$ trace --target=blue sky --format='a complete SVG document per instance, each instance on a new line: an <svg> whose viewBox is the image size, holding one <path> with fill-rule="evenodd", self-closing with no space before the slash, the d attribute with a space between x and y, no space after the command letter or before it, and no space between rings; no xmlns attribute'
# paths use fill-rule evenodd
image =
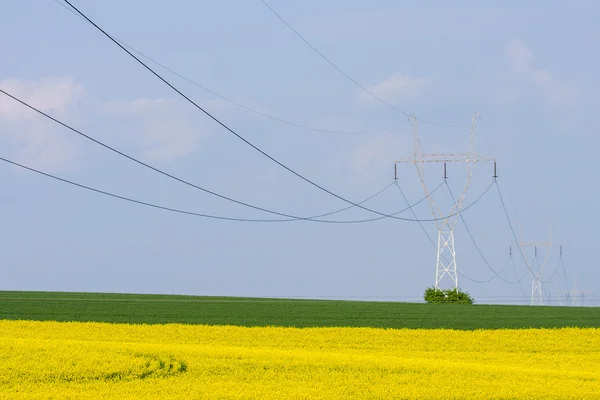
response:
<svg viewBox="0 0 600 400"><path fill-rule="evenodd" d="M505 194L512 220L520 223L525 241L544 241L554 219L554 239L563 243L570 288L599 293L595 256L598 186L596 182L597 116L600 111L600 27L600 5L592 1L475 2L333 1L290 2L273 0L269 3L300 33L350 76L390 103L425 120L464 126L447 128L420 123L423 146L428 152L466 152L472 113L480 113L478 151L498 158L499 183ZM367 299L418 298L434 278L436 252L417 224L388 219L364 224L323 224L300 221L268 224L248 224L200 219L139 207L61 184L5 164L0 170L4 186L2 193L3 248L0 289L142 292L223 295L363 298ZM114 36L193 81L250 108L305 125L341 132L378 131L366 134L316 132L282 124L237 107L157 67L158 72L241 135L308 178L353 201L360 201L392 182L394 161L412 154L412 129L406 117L369 97L313 52L258 0L203 3L184 0L153 2L108 0L101 2L77 1L73 3ZM145 161L199 185L249 203L296 215L316 215L348 206L270 162L187 103L89 25L52 0L7 3L0 17L0 87L83 131ZM78 182L142 200L204 213L253 218L270 218L265 214L225 202L146 170L71 133L3 96L0 100L1 156ZM506 260L512 238L495 188L463 216L487 260L499 271ZM478 255L461 222L455 231L458 268L468 278L484 281L493 275ZM522 299L520 287L496 280L482 285L459 278L461 287L484 301ZM414 166L399 165L399 183L412 203L424 197ZM393 187L366 205L382 212L394 212L406 206L402 197ZM465 201L469 205L491 182L491 165L480 163ZM449 185L459 194L466 173L461 166L449 166ZM331 217L343 220L368 218L374 215L356 209ZM426 168L429 186L441 182L441 165ZM564 277L545 285L549 292L565 290ZM420 218L432 218L425 201L414 209ZM451 204L442 189L435 197L444 210ZM526 273L526 265L515 256L519 277ZM557 251L549 260L547 274L554 273ZM512 267L501 273L506 280L515 280ZM522 281L524 293L530 294L531 279ZM435 225L426 222L425 229L435 237Z"/></svg>

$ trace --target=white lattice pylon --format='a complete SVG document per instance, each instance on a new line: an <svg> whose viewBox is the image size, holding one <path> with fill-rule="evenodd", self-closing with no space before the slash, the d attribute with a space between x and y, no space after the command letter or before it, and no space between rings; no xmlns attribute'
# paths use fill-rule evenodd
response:
<svg viewBox="0 0 600 400"><path fill-rule="evenodd" d="M456 258L454 235L454 229L456 225L472 178L475 165L478 161L490 161L495 163L495 159L481 156L477 153L476 144L476 122L480 118L479 114L473 114L470 132L468 153L457 154L441 153L424 154L421 145L417 119L415 115L411 115L408 119L412 122L413 136L413 155L406 159L395 162L398 163L406 163L410 162L414 164L438 228L437 257L435 288L441 289L444 279L452 285L452 289L458 290L458 274ZM437 205L426 185L424 170L424 163L444 163L444 179L445 177L446 163L467 163L467 179L464 189L448 214L444 214Z"/></svg>
<svg viewBox="0 0 600 400"><path fill-rule="evenodd" d="M553 242L552 237L552 226L554 222L550 224L550 231L549 241L536 243L519 241L517 244L521 249L521 251L524 261L533 277L532 282L531 300L530 305L543 305L543 275L550 257L552 253L552 249L556 246L561 246L561 244ZM527 258L525 250L523 249L527 247L534 247L535 255L534 259L535 263ZM539 262L538 255L538 248L542 248L545 249L545 255L541 263ZM561 257L562 255L562 249L561 251Z"/></svg>
<svg viewBox="0 0 600 400"><path fill-rule="evenodd" d="M435 287L439 289L439 286L446 274L452 282L454 288L458 288L458 279L456 263L456 256L454 244L454 230L444 231L438 230L437 255L437 263L436 272Z"/></svg>
<svg viewBox="0 0 600 400"><path fill-rule="evenodd" d="M532 290L531 305L543 305L542 283L540 280L536 279L535 278L532 282Z"/></svg>

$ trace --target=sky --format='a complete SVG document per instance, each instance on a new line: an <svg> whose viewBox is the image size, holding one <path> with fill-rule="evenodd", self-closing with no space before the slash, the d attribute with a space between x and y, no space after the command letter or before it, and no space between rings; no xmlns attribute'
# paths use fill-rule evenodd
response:
<svg viewBox="0 0 600 400"><path fill-rule="evenodd" d="M431 153L466 153L472 117L477 112L477 152L497 160L499 186L518 239L530 242L548 242L553 221L552 240L562 245L565 270L558 269L560 246L553 246L545 270L545 297L576 290L600 297L596 230L599 219L596 151L600 142L597 132L600 103L600 4L594 1L454 1L290 1L270 0L269 4L312 45L355 82L404 113L416 115L423 151ZM85 291L420 301L425 288L435 283L436 252L423 230L436 242L436 225L387 218L365 223L323 223L307 221L259 223L213 220L148 208L83 190L2 162L0 290ZM413 129L406 115L383 104L329 64L297 36L260 1L76 1L72 3L118 40L176 72L178 76L143 58L157 72L235 132L283 164L327 190L353 202L360 202L394 182L394 163L413 154ZM256 151L182 98L93 27L61 6L62 0L25 0L4 3L0 19L0 88L81 131L155 167L207 189L256 206L298 216L318 215L346 208L349 204L310 184ZM56 176L139 200L200 213L243 218L272 219L276 216L228 202L156 173L91 142L0 94L0 156ZM477 302L527 303L531 294L531 276L519 252L513 247L513 268L508 248L515 243L495 185L457 222L455 241L460 288L472 294ZM363 205L386 215L407 208L403 193L412 205L425 197L414 164L398 164L398 184ZM493 182L493 164L479 162L465 198L465 206L474 202ZM466 184L465 164L447 166L448 186L457 198ZM324 218L339 221L370 219L378 215L356 207ZM426 187L431 191L444 180L442 164L424 165ZM447 214L453 205L445 185L432 195L441 210ZM419 219L433 218L427 200L413 207ZM261 114L326 131L310 130L276 121ZM476 283L495 277L485 261L505 280ZM523 251L534 269L534 248ZM415 219L409 210L398 216Z"/></svg>

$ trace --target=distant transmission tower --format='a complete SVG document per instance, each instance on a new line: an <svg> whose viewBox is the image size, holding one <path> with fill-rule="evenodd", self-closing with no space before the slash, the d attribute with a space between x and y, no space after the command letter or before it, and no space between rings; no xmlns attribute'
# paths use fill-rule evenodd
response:
<svg viewBox="0 0 600 400"><path fill-rule="evenodd" d="M554 222L550 224L550 237L548 242L527 242L519 241L518 243L525 262L528 268L532 273L533 276L531 294L531 305L543 305L543 274L551 253L554 246L560 246L560 244L552 242L552 225ZM535 265L528 259L526 253L522 250L528 247L534 247L534 257ZM540 263L539 258L538 249L545 249L545 254L541 263ZM561 257L562 255L562 246L561 248Z"/></svg>
<svg viewBox="0 0 600 400"><path fill-rule="evenodd" d="M494 158L483 157L477 153L476 142L476 123L480 116L477 112L473 117L470 132L468 153L456 154L435 153L431 154L424 154L421 145L418 126L418 121L415 115L411 115L409 119L412 123L414 151L413 155L404 160L396 161L396 163L406 163L410 162L414 164L438 227L437 256L435 282L435 288L440 290L443 278L451 280L452 288L458 290L458 279L454 236L454 232L465 197L471 181L475 166L478 161L485 161L494 162L494 178L496 178L496 162ZM444 214L436 204L428 189L425 181L424 168L424 163L444 163L444 179L447 179L446 166L448 162L467 163L467 179L464 189L449 213Z"/></svg>
<svg viewBox="0 0 600 400"><path fill-rule="evenodd" d="M573 306L583 306L584 304L584 292L579 290L578 287L578 277L576 276L573 283L573 288L571 291L570 305Z"/></svg>

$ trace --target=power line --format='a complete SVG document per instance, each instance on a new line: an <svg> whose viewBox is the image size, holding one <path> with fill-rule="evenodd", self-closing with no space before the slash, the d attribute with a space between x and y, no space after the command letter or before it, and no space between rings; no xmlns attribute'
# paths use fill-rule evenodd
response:
<svg viewBox="0 0 600 400"><path fill-rule="evenodd" d="M479 247L475 241L461 213L460 216L467 231L477 250L484 261L488 267L495 274L491 278L484 280L479 280L471 278L459 272L462 277L472 282L477 283L487 283L491 281L497 277L507 283L518 283L520 286L520 282L527 276L527 274L521 278L514 282L503 279L499 274L503 272L507 268L508 262L512 260L512 255L508 258L501 269L498 273L493 269L487 260L482 253ZM427 232L420 221L419 226L427 238L430 244L435 248L437 248L433 240ZM453 201L456 202L452 193L448 185L446 179L441 184L445 184ZM401 188L396 181L396 185L398 188L405 201L409 204L408 201ZM409 207L416 219L417 218L412 207ZM432 191L431 195L434 193ZM513 265L514 267L514 260Z"/></svg>
<svg viewBox="0 0 600 400"><path fill-rule="evenodd" d="M528 297L523 288L521 284L521 281L529 274L529 270L528 270L523 278L519 279L517 269L512 256L512 251L510 259L515 273L515 278L517 279L519 288L522 294L526 301L527 301L527 297Z"/></svg>
<svg viewBox="0 0 600 400"><path fill-rule="evenodd" d="M527 296L523 288L521 283L528 275L530 271L526 271L525 275L521 278L519 278L518 272L512 256L512 251L510 255L510 260L514 270L515 274L515 278L521 292L526 301ZM490 142L488 133L483 128L484 132L484 139L488 147L493 158L496 158L493 148ZM484 123L483 119L480 119L480 126L483 127ZM518 218L520 218L515 208L513 203L513 209L517 215ZM512 205L512 202L509 196L509 202L510 200ZM466 227L466 224L463 218L463 224L464 222Z"/></svg>
<svg viewBox="0 0 600 400"><path fill-rule="evenodd" d="M526 301L527 296L523 288L521 283L529 274L529 269L522 278L519 278L518 272L512 256L512 251L510 255L510 260L514 270L515 274L515 278L521 292ZM483 128L484 132L484 139L488 147L493 158L496 158L488 133ZM520 217L509 195L509 200L518 218L520 219ZM483 127L484 123L483 119L480 119L480 126ZM463 221L464 224L464 218Z"/></svg>
<svg viewBox="0 0 600 400"><path fill-rule="evenodd" d="M25 165L0 156L1 161L58 181L90 191L107 196L139 205L176 213L187 215L212 219L242 222L269 223L267 222L285 222L301 220L305 218L275 219L255 219L232 217L200 213L161 205L139 200L129 197L98 189L91 186L75 182ZM347 208L336 211L307 218L305 219L312 222L339 224L360 223L369 222L385 218L386 217L380 217L364 220L348 220L344 221L328 220L320 220L316 218L341 212L347 210ZM393 182L372 196L364 200L365 202L380 194L391 187ZM400 213L406 211L406 209L397 212ZM422 198L419 202L424 201Z"/></svg>
<svg viewBox="0 0 600 400"><path fill-rule="evenodd" d="M231 202L261 211L271 213L276 215L288 217L290 219L280 220L274 220L279 222L297 220L312 220L315 218L332 215L349 209L355 207L352 205L342 209L331 212L310 217L300 217L289 214L274 211L237 200L201 187L183 179L177 177L131 156L90 136L36 108L0 88L0 92L32 110L91 141L108 149L122 156L143 166L170 178L207 193ZM371 199L390 187L394 182L367 199L361 202L361 204ZM405 211L401 210L398 214Z"/></svg>
<svg viewBox="0 0 600 400"><path fill-rule="evenodd" d="M338 213L354 207L354 205L332 212L310 217L300 217L289 214L278 212L243 202L201 187L183 179L177 177L131 156L90 136L36 108L0 88L0 92L32 110L37 112L43 116L80 135L85 138L145 167L177 181L207 193L231 202L261 211L271 213L277 215L287 217L291 219L277 220L278 222L296 220L310 220ZM360 202L361 204L369 200L390 187L393 183L382 190L364 201ZM404 212L404 210L397 213Z"/></svg>
<svg viewBox="0 0 600 400"><path fill-rule="evenodd" d="M437 249L437 246L420 221L419 220L419 225L422 231L425 235L429 242L433 247ZM417 218L416 214L413 208L416 204L410 207L408 200L403 191L396 181L396 185L405 201L409 205L408 207L411 211L416 220ZM477 283L486 283L494 279L496 277L486 280L479 280L473 279L469 277L458 271L459 274L464 278L472 282ZM444 180L429 195L433 195L436 190L442 185L448 181ZM441 255L447 263L448 261L444 255ZM491 184L486 190L484 194L491 188ZM483 197L481 195L477 200L477 201ZM504 270L505 266L501 271Z"/></svg>
<svg viewBox="0 0 600 400"><path fill-rule="evenodd" d="M568 298L570 298L570 294L567 277L563 259L562 254L562 248L561 250L561 261L563 273L565 281L565 285Z"/></svg>
<svg viewBox="0 0 600 400"><path fill-rule="evenodd" d="M237 218L205 214L199 213L163 206L156 204L138 200L128 197L119 195L106 191L98 189L63 178L38 170L33 168L2 157L0 157L1 161L8 163L55 180L97 193L129 202L145 206L163 210L187 215L214 219L234 221L255 222L275 222L278 220L265 220L251 219Z"/></svg>
<svg viewBox="0 0 600 400"><path fill-rule="evenodd" d="M386 216L378 216L380 217L375 217L368 219L349 221L336 221L336 223L362 223L375 221L387 218ZM400 214L414 207L422 202L427 199L427 195L412 205L408 204L408 207L389 215L394 216ZM443 182L442 182L431 192L430 196L434 193L442 186ZM415 221L422 223L417 218L415 214ZM472 203L470 206L474 205L476 203ZM351 208L351 206L347 208ZM391 183L394 184L394 182Z"/></svg>
<svg viewBox="0 0 600 400"><path fill-rule="evenodd" d="M409 205L410 211L411 211L413 215L417 220L417 217L415 212L413 208L408 204L410 204L399 184L395 180L396 186L400 192L407 205ZM427 232L424 227L423 225L419 220L419 225L421 229L426 236L428 240L434 248L437 248L433 240ZM434 194L432 191L426 198ZM440 187L438 186L439 187L435 189L437 190ZM440 183L443 184L444 182Z"/></svg>
<svg viewBox="0 0 600 400"><path fill-rule="evenodd" d="M546 281L544 281L534 273L529 264L524 254L521 246L515 232L506 207L498 182L495 180L497 190L501 201L502 207L508 223L510 230L519 250L521 256L527 267L534 278L539 282L546 283Z"/></svg>
<svg viewBox="0 0 600 400"><path fill-rule="evenodd" d="M349 135L357 135L381 132L386 130L389 128L361 131L347 131L335 130L313 127L274 116L237 102L214 91L177 72L174 70L147 55L121 40L113 36L118 42L130 50L181 79L199 88L204 91L241 108L253 113L280 123L308 130L325 133ZM58 0L53 0L59 5L81 19L85 20L82 16L78 14L73 10Z"/></svg>
<svg viewBox="0 0 600 400"><path fill-rule="evenodd" d="M416 220L417 218L416 213L413 208L408 204L410 204L402 189L398 183L397 184L397 180L393 181L395 182L396 186L401 194L407 205L409 206L410 210L415 218ZM421 222L419 220L419 225L422 230L425 234L434 247L435 245L430 237L424 228ZM432 195L433 195L433 191L429 196L426 196L426 198Z"/></svg>
<svg viewBox="0 0 600 400"><path fill-rule="evenodd" d="M554 271L554 272L548 280L543 283L546 283L550 282L553 280L557 273L560 267L562 258L562 254L560 257L559 255L559 260ZM539 261L537 255L536 256L536 262L538 266L539 268L540 266ZM544 289L545 291L545 288Z"/></svg>
<svg viewBox="0 0 600 400"><path fill-rule="evenodd" d="M391 104L375 94L345 72L328 58L305 38L294 28L275 10L264 0L260 1L285 25L299 38L318 55L346 78L362 90L385 105L406 116L410 116L411 114L406 112ZM418 118L421 122L432 125L446 127L457 127L464 126L464 124L441 124L425 120Z"/></svg>
<svg viewBox="0 0 600 400"><path fill-rule="evenodd" d="M485 280L477 280L468 278L463 275L464 278L473 282L482 284L484 283L488 283L496 279L497 275L493 275L492 277ZM505 270L508 265L509 261L511 260L511 256L509 256L498 273L499 274L500 274Z"/></svg>
<svg viewBox="0 0 600 400"><path fill-rule="evenodd" d="M511 197L510 192L506 192L507 199L511 206L518 220L523 221L517 210ZM491 153L493 158L496 158L495 155L492 145L490 142L488 132L484 129L483 130L484 134L483 135L485 141ZM484 120L482 117L480 120L480 127L482 127L482 129L484 124Z"/></svg>
<svg viewBox="0 0 600 400"><path fill-rule="evenodd" d="M194 81L184 76L153 59L128 45L124 45L146 59L150 61L183 80L221 99L248 111L280 123L299 128L312 131L340 135L362 135L382 132L387 130L390 128L385 128L362 131L345 131L328 129L315 127L295 122L271 115L250 107L226 97L206 87L201 85Z"/></svg>
<svg viewBox="0 0 600 400"><path fill-rule="evenodd" d="M488 268L493 272L495 276L488 280L480 282L478 283L485 283L490 281L496 278L496 277L504 282L509 284L513 284L520 283L520 280L516 281L509 281L503 278L499 275L505 268L508 264L509 259L505 263L502 269L498 273L494 270L477 243L474 238L462 214L459 215L468 234L478 253ZM446 187L450 195L453 202L456 203L455 198L446 180ZM525 278L524 276L521 280Z"/></svg>
<svg viewBox="0 0 600 400"><path fill-rule="evenodd" d="M300 218L296 216L278 212L246 203L215 192L199 186L153 166L123 152L96 139L40 110L0 88L0 93L5 95L43 116L64 127L93 142L111 151L136 163L152 170L162 175L166 176L179 182L212 195L231 202L261 211L281 216L292 218Z"/></svg>
<svg viewBox="0 0 600 400"><path fill-rule="evenodd" d="M111 36L77 8L68 0L63 0L98 30L155 76L190 103L239 139L264 156L289 172L308 183L326 193L356 207L357 207L378 215L406 221L414 221L411 219L407 219L382 213L363 206L349 200L344 197L329 190L297 172L261 149L222 122L191 99L181 91L133 54ZM435 218L430 221L436 221Z"/></svg>
<svg viewBox="0 0 600 400"><path fill-rule="evenodd" d="M392 182L374 194L359 203L359 204L363 204L372 199L378 196L389 189L394 183L395 182ZM354 207L355 206L350 205L350 206L334 211L314 216L310 217L311 219L316 218L333 215L350 209Z"/></svg>
<svg viewBox="0 0 600 400"><path fill-rule="evenodd" d="M301 217L275 211L243 202L204 188L167 172L142 161L96 139L44 112L0 88L0 92L30 109L81 136L113 152L153 171L189 186L225 200L257 210L273 214L290 218L292 220L310 220L314 217ZM380 215L380 217L359 221L364 222L373 221L385 218L390 218L410 222L418 222L414 219L398 217L397 215L407 210L390 214L386 214L374 211L362 206L361 203L355 203L347 201L352 205L343 210L357 207L371 211ZM430 222L435 221L435 219L422 219L421 222ZM465 210L477 203L475 202L464 209ZM324 215L330 215L329 213Z"/></svg>
<svg viewBox="0 0 600 400"><path fill-rule="evenodd" d="M397 182L396 180L396 186L399 190L402 196L410 209L410 210L415 218L416 220L417 218L414 208L410 206L408 200L403 191ZM437 248L433 240L425 229L422 223L419 220L419 224L420 228L427 238L428 240L434 248ZM439 187L439 185L433 192L429 194L426 198L432 195ZM446 256L442 256L447 263L449 261L444 257ZM443 180L440 186L445 182Z"/></svg>

